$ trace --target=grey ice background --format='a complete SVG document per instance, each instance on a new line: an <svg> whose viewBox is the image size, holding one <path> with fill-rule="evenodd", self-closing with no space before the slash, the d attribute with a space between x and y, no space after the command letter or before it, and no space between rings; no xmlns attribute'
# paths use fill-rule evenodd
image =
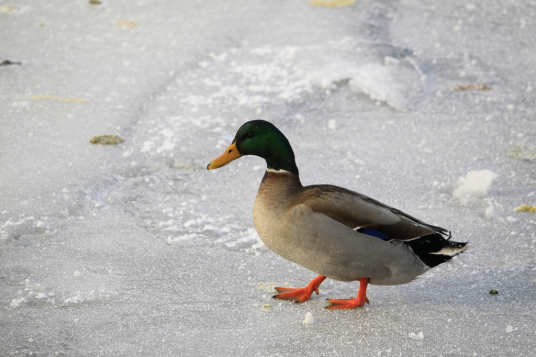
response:
<svg viewBox="0 0 536 357"><path fill-rule="evenodd" d="M358 1L350 6L336 9L314 6L304 0L258 1L103 1L103 5L91 5L86 1L0 1L0 60L18 61L22 64L0 67L0 356L290 356L460 356L530 356L536 348L536 215L512 210L522 204L536 205L536 110L536 4L532 1ZM326 297L345 298L356 294L357 283L324 282L318 296L301 305L271 300L273 284L303 285L316 275L275 255L261 244L252 226L251 210L264 167L263 160L249 156L213 173L205 170L207 162L221 154L243 122L257 117L272 121L286 133L294 148L304 184L330 183L356 190L452 231L455 240L471 242L468 252L405 286L368 288L371 304L357 311L325 311ZM126 139L122 145L105 147L88 144L91 136L116 133ZM492 88L488 91L452 91L454 86L480 83ZM302 323L308 311L314 316L314 324ZM467 183L469 172L480 174L480 179ZM453 194L462 186L466 195Z"/></svg>

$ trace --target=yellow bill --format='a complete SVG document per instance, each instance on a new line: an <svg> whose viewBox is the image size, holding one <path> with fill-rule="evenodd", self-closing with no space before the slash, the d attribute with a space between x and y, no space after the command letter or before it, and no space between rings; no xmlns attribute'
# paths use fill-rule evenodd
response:
<svg viewBox="0 0 536 357"><path fill-rule="evenodd" d="M236 142L233 142L226 150L223 154L214 160L210 162L207 166L207 170L216 169L222 167L234 160L237 159L242 156L239 152L236 146Z"/></svg>

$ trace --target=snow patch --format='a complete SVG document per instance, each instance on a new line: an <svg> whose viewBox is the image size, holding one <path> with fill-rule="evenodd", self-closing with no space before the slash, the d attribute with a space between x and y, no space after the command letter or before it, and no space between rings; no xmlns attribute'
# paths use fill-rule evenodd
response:
<svg viewBox="0 0 536 357"><path fill-rule="evenodd" d="M386 66L375 63L369 63L359 68L356 73L349 82L350 89L355 93L363 93L369 96L371 100L376 101L378 105L383 102L397 111L407 111L413 108L413 102L419 94L422 89L421 87L425 77L413 68L401 65L398 60L390 59L386 61Z"/></svg>
<svg viewBox="0 0 536 357"><path fill-rule="evenodd" d="M424 338L424 336L423 332L419 332L418 334L411 332L408 336L413 339L418 340L423 340Z"/></svg>
<svg viewBox="0 0 536 357"><path fill-rule="evenodd" d="M107 291L103 290L91 290L89 291L79 291L63 300L62 306L75 306L83 303L86 304L93 304L107 301L117 295L117 293Z"/></svg>
<svg viewBox="0 0 536 357"><path fill-rule="evenodd" d="M474 200L487 197L488 190L491 185L493 180L497 177L497 174L489 170L485 169L486 170L473 171L469 171L466 176L458 179L452 192L452 196L465 206Z"/></svg>
<svg viewBox="0 0 536 357"><path fill-rule="evenodd" d="M24 305L39 306L39 305L48 304L54 305L55 301L55 293L52 291L48 291L40 284L34 282L29 279L25 279L24 281L19 284L24 285L23 289L18 291L17 295L20 295L16 298L12 299L9 305L10 308L18 308Z"/></svg>
<svg viewBox="0 0 536 357"><path fill-rule="evenodd" d="M332 119L328 121L328 129L333 130L337 129L336 128L336 120L334 119Z"/></svg>
<svg viewBox="0 0 536 357"><path fill-rule="evenodd" d="M22 303L26 301L27 300L23 297L16 299L12 299L12 300L9 306L12 308L16 308L20 306L21 304Z"/></svg>
<svg viewBox="0 0 536 357"><path fill-rule="evenodd" d="M312 313L311 312L307 312L303 321L301 322L304 324L313 324L315 323L315 319Z"/></svg>

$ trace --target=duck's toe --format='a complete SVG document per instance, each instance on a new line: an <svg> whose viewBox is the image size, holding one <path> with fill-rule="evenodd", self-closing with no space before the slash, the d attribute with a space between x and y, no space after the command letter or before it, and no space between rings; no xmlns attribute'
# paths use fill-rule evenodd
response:
<svg viewBox="0 0 536 357"><path fill-rule="evenodd" d="M274 295L273 298L283 300L288 300L295 301L298 303L300 303L308 300L312 294L313 290L308 287L300 288L293 288L275 287L276 291L278 291L278 294Z"/></svg>
<svg viewBox="0 0 536 357"><path fill-rule="evenodd" d="M328 299L330 305L325 308L329 309L351 309L359 307L363 307L365 303L369 303L369 299L366 297L363 299L352 298L348 299Z"/></svg>
<svg viewBox="0 0 536 357"><path fill-rule="evenodd" d="M301 288L297 288L277 287L275 289L279 294L273 296L273 298L284 300L288 300L295 301L298 303L300 303L308 300L314 291L318 296L319 292L318 287L327 277L320 275L314 279L305 287Z"/></svg>

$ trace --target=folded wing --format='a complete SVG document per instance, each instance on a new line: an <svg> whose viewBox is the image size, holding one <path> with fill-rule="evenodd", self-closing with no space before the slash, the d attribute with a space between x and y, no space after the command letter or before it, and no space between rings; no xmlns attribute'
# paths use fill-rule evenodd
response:
<svg viewBox="0 0 536 357"><path fill-rule="evenodd" d="M419 238L424 236L438 233L448 237L449 233L446 229L428 224L399 210L384 204L367 196L340 187L329 185L307 186L302 193L296 196L294 204L306 203L314 212L321 213L353 229L358 229L366 234L367 229L370 232L375 231L381 233L383 239L387 237L394 240L407 241Z"/></svg>

